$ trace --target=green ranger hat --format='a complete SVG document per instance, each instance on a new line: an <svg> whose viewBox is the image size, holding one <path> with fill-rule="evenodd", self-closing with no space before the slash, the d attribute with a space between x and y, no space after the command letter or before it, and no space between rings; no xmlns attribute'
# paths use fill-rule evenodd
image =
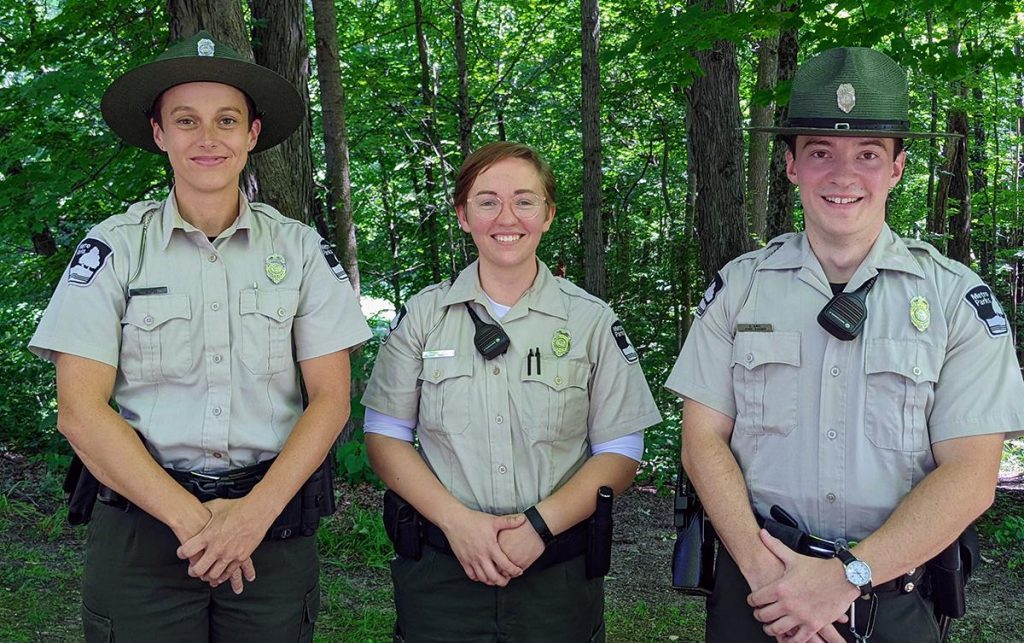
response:
<svg viewBox="0 0 1024 643"><path fill-rule="evenodd" d="M157 153L163 153L154 142L149 117L155 100L166 90L180 84L192 82L218 82L235 87L251 98L262 121L262 128L253 152L265 150L283 141L298 127L306 113L303 101L295 87L283 77L265 67L249 62L229 47L217 41L207 31L200 31L191 37L177 42L152 61L130 70L112 83L102 97L101 108L104 119L114 132L129 144Z"/></svg>
<svg viewBox="0 0 1024 643"><path fill-rule="evenodd" d="M925 138L957 135L942 133L924 133L910 131L908 89L906 73L897 63L883 53L868 48L844 47L828 50L814 56L799 67L794 77L787 117L782 126L747 128L752 131L789 135L863 136L894 138Z"/></svg>

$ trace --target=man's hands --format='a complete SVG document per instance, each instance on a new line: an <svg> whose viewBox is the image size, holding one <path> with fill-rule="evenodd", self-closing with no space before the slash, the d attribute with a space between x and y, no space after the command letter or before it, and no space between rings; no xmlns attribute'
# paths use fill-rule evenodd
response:
<svg viewBox="0 0 1024 643"><path fill-rule="evenodd" d="M250 555L262 541L272 521L268 521L266 513L257 511L243 498L238 500L214 499L203 504L210 514L210 518L200 530L190 537L183 540L177 551L178 558L189 559L189 575L200 578L215 587L226 581L230 581L232 589L237 595L243 590L243 579L252 582L257 577Z"/></svg>
<svg viewBox="0 0 1024 643"><path fill-rule="evenodd" d="M753 591L748 598L748 604L754 608L754 617L764 624L765 633L787 643L802 643L809 641L842 642L842 638L831 624L848 620L845 613L849 606L859 595L859 590L846 580L841 562L836 559L819 559L797 554L762 528L760 535L763 544L782 563L784 570L781 577Z"/></svg>

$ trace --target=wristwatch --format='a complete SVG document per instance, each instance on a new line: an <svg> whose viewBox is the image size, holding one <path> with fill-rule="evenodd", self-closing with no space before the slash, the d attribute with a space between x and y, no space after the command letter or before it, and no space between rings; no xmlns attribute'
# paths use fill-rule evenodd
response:
<svg viewBox="0 0 1024 643"><path fill-rule="evenodd" d="M850 550L844 547L837 548L836 555L844 565L846 579L860 590L862 598L871 594L872 590L872 573L868 564L854 556Z"/></svg>
<svg viewBox="0 0 1024 643"><path fill-rule="evenodd" d="M545 547L549 545L555 540L555 536L551 532L543 518L539 513L535 506L531 506L523 512L534 529L540 537Z"/></svg>

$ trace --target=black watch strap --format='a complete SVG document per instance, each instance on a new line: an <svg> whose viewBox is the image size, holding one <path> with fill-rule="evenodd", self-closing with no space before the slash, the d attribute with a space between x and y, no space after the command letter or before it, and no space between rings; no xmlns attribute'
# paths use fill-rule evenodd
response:
<svg viewBox="0 0 1024 643"><path fill-rule="evenodd" d="M551 532L543 518L534 505L523 511L526 517L543 542L546 547L554 541L555 537Z"/></svg>
<svg viewBox="0 0 1024 643"><path fill-rule="evenodd" d="M870 575L870 569L864 562L859 560L847 547L838 547L836 553L836 557L843 563L847 576L847 580L857 586L861 593L861 597L865 598L872 594L873 587ZM852 579L850 571L851 566L859 566L861 570L867 577L865 582L858 584Z"/></svg>

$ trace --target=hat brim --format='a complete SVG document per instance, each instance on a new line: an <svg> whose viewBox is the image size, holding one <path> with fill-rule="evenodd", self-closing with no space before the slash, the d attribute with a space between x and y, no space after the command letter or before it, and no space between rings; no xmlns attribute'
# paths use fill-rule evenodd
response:
<svg viewBox="0 0 1024 643"><path fill-rule="evenodd" d="M159 60L134 68L113 82L104 94L101 103L103 118L115 133L130 144L155 153L163 153L155 144L148 113L159 94L174 86L192 82L214 82L229 85L246 93L254 102L263 123L257 142L252 152L258 152L274 146L285 140L299 125L306 114L305 104L295 87L283 77L269 69L253 63L227 58L194 56Z"/></svg>
<svg viewBox="0 0 1024 643"><path fill-rule="evenodd" d="M962 135L954 133L939 133L866 129L841 129L786 127L744 127L743 130L752 132L782 135L816 135L832 137L867 137L913 139L938 138L956 138Z"/></svg>

